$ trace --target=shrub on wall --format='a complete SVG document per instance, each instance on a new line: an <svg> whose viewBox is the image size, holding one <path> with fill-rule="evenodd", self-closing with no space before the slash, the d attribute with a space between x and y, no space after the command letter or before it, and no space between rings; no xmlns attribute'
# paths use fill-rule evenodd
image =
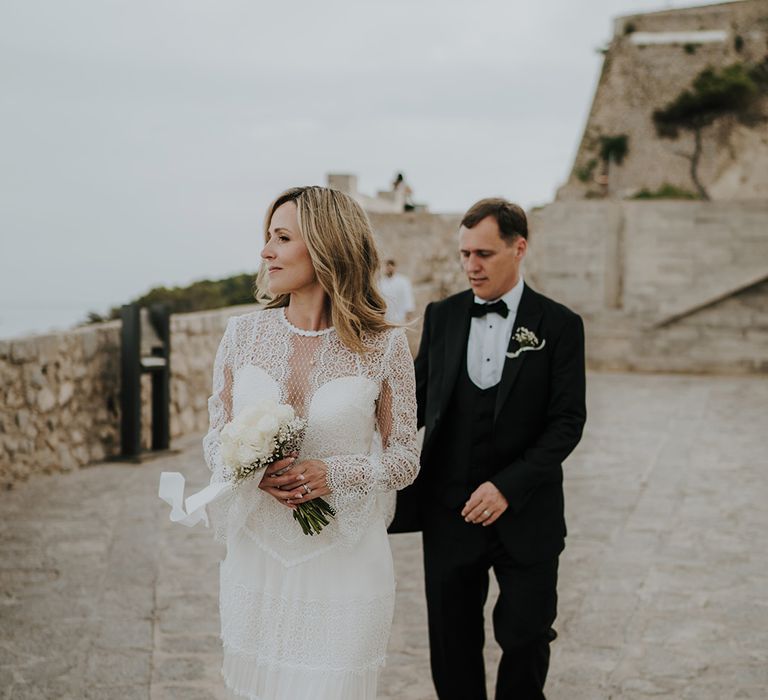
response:
<svg viewBox="0 0 768 700"><path fill-rule="evenodd" d="M670 199L697 200L702 198L695 193L668 183L665 183L656 190L652 191L646 188L642 189L630 198L640 200L663 199Z"/></svg>
<svg viewBox="0 0 768 700"><path fill-rule="evenodd" d="M585 183L589 181L593 177L594 170L597 165L597 159L591 158L586 164L576 169L576 175L579 180Z"/></svg>
<svg viewBox="0 0 768 700"><path fill-rule="evenodd" d="M600 159L606 164L613 162L620 165L628 152L628 136L623 134L612 136L600 136Z"/></svg>

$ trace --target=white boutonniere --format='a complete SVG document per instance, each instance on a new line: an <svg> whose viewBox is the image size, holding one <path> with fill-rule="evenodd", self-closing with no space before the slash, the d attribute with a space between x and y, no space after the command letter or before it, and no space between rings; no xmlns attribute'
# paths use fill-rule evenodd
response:
<svg viewBox="0 0 768 700"><path fill-rule="evenodd" d="M546 340L539 341L535 333L524 327L519 327L514 333L513 338L519 345L517 350L513 352L507 352L505 357L512 359L517 357L522 353L528 351L536 351L540 350L545 346Z"/></svg>

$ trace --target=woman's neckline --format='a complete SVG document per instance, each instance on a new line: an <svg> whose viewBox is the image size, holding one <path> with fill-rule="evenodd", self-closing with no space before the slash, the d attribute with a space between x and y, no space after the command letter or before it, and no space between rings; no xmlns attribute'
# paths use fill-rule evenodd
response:
<svg viewBox="0 0 768 700"><path fill-rule="evenodd" d="M299 328L292 324L287 318L285 310L285 307L280 307L280 318L283 324L293 333L301 336L310 337L315 337L325 335L333 331L334 327L332 326L318 330L308 330Z"/></svg>

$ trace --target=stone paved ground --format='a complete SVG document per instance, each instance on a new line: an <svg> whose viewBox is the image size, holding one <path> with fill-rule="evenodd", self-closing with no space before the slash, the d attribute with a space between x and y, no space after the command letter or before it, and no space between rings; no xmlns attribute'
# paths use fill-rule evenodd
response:
<svg viewBox="0 0 768 700"><path fill-rule="evenodd" d="M588 432L567 466L567 505L571 532L561 566L560 639L554 644L548 696L552 700L582 700L664 698L707 700L768 697L768 507L768 378L707 378L602 374L590 376ZM35 478L0 496L0 699L5 700L69 699L118 700L208 700L222 697L218 673L217 564L223 550L205 530L172 526L155 491L160 470L179 470L191 477L192 488L206 480L197 440L181 443L181 453L139 466L106 464L69 474ZM381 697L390 700L427 700L434 697L429 678L418 536L392 538L400 585L388 666L382 677ZM492 642L488 650L490 676L498 656Z"/></svg>

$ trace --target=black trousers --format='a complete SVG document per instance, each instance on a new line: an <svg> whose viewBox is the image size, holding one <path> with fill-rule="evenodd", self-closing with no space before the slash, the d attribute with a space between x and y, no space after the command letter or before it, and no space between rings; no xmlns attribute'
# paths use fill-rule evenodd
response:
<svg viewBox="0 0 768 700"><path fill-rule="evenodd" d="M502 650L496 685L495 700L545 700L543 691L549 664L549 644L557 636L552 628L556 615L558 557L527 565L515 561L503 547L493 526L486 527L465 523L457 510L440 509L428 515L423 534L424 556L432 675L439 700L486 700L485 666L483 657L484 637L483 609L488 593L490 568L494 571L500 590L493 612L494 635Z"/></svg>

